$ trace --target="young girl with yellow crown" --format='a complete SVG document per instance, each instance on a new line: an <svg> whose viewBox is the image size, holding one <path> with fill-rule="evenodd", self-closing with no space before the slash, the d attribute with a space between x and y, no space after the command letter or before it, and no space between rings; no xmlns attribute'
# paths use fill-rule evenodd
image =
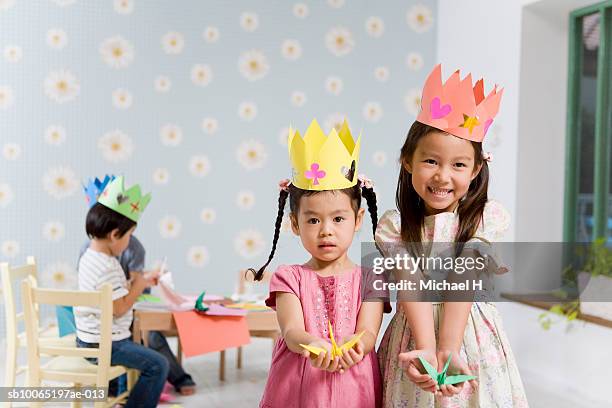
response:
<svg viewBox="0 0 612 408"><path fill-rule="evenodd" d="M490 155L483 152L482 142L497 113L503 90L494 89L485 97L482 79L472 87L471 74L462 81L458 70L443 84L439 65L429 74L422 92L421 111L409 131L401 150L399 176L396 195L397 211L387 211L380 220L375 235L376 242L387 257L399 252L415 253L411 248L432 248L434 243L448 243L459 252L475 247L471 254L488 256L488 270L500 274L506 271L490 244L501 239L510 224L509 213L498 203L487 198ZM402 298L398 294L398 308L384 335L379 351L379 359L383 372L383 406L391 407L526 407L527 403L520 375L495 304L475 298L436 302ZM467 376L455 383L447 380L446 373ZM432 278L427 268L418 271L422 280Z"/></svg>
<svg viewBox="0 0 612 408"><path fill-rule="evenodd" d="M276 310L282 334L274 348L269 376L260 407L379 407L381 399L380 371L374 348L381 323L384 304L379 301L367 302L367 293L362 297L363 282L361 268L349 259L347 253L355 234L361 227L364 214L361 204L362 195L366 200L374 229L377 223L376 199L371 182L357 173L360 139L355 142L345 121L339 132L333 129L327 138L317 123L313 121L303 137L291 129L288 142L291 162L293 168L291 181L283 180L280 184L279 204L271 253L265 265L257 271L249 269L259 281L273 257L279 236L286 200L289 199L291 227L311 256L304 264L280 265L270 280L269 296L265 303Z"/></svg>

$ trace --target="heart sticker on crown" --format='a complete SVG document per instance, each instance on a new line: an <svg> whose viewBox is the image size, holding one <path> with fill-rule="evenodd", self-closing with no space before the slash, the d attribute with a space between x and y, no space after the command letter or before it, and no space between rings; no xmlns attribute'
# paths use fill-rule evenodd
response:
<svg viewBox="0 0 612 408"><path fill-rule="evenodd" d="M449 104L441 105L441 101L439 97L434 97L430 103L431 119L438 119L443 118L448 115L451 111L451 105Z"/></svg>
<svg viewBox="0 0 612 408"><path fill-rule="evenodd" d="M356 163L354 159L351 164L351 168L350 169L345 166L341 166L341 171L344 176L347 180L352 181L354 177L355 173L355 171Z"/></svg>

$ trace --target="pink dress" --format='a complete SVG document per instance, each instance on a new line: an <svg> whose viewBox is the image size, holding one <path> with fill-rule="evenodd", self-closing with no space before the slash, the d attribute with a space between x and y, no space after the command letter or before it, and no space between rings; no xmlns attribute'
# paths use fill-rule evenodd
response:
<svg viewBox="0 0 612 408"><path fill-rule="evenodd" d="M381 407L381 383L378 361L374 350L367 354L362 361L342 374L337 372L332 373L312 367L308 359L289 350L283 338L279 338L273 351L271 366L268 379L260 405L261 408L316 407ZM270 281L270 295L265 303L272 308L276 307L276 292L286 292L296 294L302 305L306 331L321 338L328 338L328 320L332 325L334 336L338 340L355 332L358 314L362 303L361 290L361 267L355 267L352 271L336 276L322 277L308 267L299 265L283 265L278 268Z"/></svg>

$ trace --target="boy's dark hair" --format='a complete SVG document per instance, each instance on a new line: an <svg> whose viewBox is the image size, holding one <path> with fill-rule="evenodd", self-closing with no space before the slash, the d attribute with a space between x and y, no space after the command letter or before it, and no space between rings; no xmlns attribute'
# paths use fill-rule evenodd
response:
<svg viewBox="0 0 612 408"><path fill-rule="evenodd" d="M254 280L258 281L262 279L266 268L272 260L275 252L280 233L280 230L283 218L284 208L288 197L290 210L294 215L299 212L300 199L304 196L310 196L321 193L322 191L303 190L290 184L287 191L281 190L279 195L278 204L278 209L271 252L267 261L258 271L250 267L247 272L251 272L254 276ZM325 191L331 191L334 193L342 193L348 195L351 200L352 208L356 215L361 206L361 197L365 198L366 200L372 223L373 233L375 233L378 220L376 195L373 188L361 187L359 182L354 186L349 188L336 190L322 190Z"/></svg>
<svg viewBox="0 0 612 408"><path fill-rule="evenodd" d="M95 203L89 210L86 217L86 233L90 239L97 238L102 239L107 238L108 234L117 229L119 233L119 238L126 234L136 223L123 215L99 203Z"/></svg>

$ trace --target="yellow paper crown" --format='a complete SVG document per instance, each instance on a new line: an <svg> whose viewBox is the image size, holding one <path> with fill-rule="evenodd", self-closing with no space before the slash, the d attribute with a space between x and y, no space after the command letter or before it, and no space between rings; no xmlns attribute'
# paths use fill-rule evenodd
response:
<svg viewBox="0 0 612 408"><path fill-rule="evenodd" d="M317 191L343 189L353 187L357 182L357 176L361 134L355 143L345 119L338 133L334 128L327 137L317 122L314 118L302 139L297 130L290 128L288 142L289 154L292 167L292 184L301 189Z"/></svg>

